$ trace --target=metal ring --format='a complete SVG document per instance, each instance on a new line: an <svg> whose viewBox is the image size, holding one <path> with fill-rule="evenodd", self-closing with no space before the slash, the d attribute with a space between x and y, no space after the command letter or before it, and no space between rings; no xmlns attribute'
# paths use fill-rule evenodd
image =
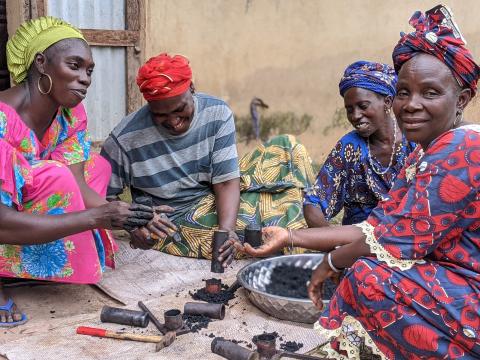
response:
<svg viewBox="0 0 480 360"><path fill-rule="evenodd" d="M332 270L336 273L338 273L342 272L342 269L339 269L334 266L332 262L331 256L331 252L329 252L327 256L327 260L328 264L331 269Z"/></svg>

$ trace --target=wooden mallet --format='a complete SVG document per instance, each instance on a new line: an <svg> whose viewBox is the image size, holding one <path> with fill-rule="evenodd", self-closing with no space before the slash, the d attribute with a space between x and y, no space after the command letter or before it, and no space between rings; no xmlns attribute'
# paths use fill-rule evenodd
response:
<svg viewBox="0 0 480 360"><path fill-rule="evenodd" d="M96 328L81 326L77 328L77 334L87 335L91 336L117 339L122 340L126 340L157 343L157 347L163 348L170 345L175 339L175 332L170 332L165 335L161 336L155 335L146 335L112 331L100 328Z"/></svg>

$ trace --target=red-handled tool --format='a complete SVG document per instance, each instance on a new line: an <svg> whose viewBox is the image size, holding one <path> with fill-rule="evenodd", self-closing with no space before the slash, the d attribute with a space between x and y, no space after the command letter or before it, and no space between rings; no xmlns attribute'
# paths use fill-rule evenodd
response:
<svg viewBox="0 0 480 360"><path fill-rule="evenodd" d="M107 338L112 338L116 339L136 341L157 343L164 342L165 336L150 335L132 334L134 333L117 332L104 329L81 326L77 328L77 334L93 336Z"/></svg>

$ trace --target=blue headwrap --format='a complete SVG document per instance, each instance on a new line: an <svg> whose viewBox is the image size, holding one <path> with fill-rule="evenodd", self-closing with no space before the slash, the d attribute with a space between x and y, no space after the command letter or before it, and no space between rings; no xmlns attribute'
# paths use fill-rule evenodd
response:
<svg viewBox="0 0 480 360"><path fill-rule="evenodd" d="M366 89L385 96L390 96L394 97L396 93L397 76L394 69L390 66L385 64L365 61L357 61L346 68L343 76L339 84L340 95L343 97L347 90L353 87L357 87Z"/></svg>

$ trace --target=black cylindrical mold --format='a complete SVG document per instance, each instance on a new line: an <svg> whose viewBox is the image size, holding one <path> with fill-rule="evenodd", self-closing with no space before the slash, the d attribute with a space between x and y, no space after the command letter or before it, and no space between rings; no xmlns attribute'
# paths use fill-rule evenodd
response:
<svg viewBox="0 0 480 360"><path fill-rule="evenodd" d="M230 360L259 360L259 356L258 353L252 351L242 347L241 346L230 341L224 340L219 338L215 338L211 344L211 352Z"/></svg>
<svg viewBox="0 0 480 360"><path fill-rule="evenodd" d="M255 344L257 347L257 351L262 358L268 358L266 359L273 357L276 353L277 352L276 347L276 337L272 334L261 334L256 337L256 341Z"/></svg>
<svg viewBox="0 0 480 360"><path fill-rule="evenodd" d="M212 253L211 268L211 272L218 273L223 273L224 269L221 262L217 260L220 254L219 250L223 244L227 241L228 237L228 231L222 230L216 230L213 235L212 244Z"/></svg>
<svg viewBox="0 0 480 360"><path fill-rule="evenodd" d="M226 291L233 294L234 293L241 287L241 285L238 281L237 279L235 282L234 280L234 283L227 288Z"/></svg>
<svg viewBox="0 0 480 360"><path fill-rule="evenodd" d="M246 243L249 243L253 248L258 247L262 245L262 229L260 225L254 224L253 223L246 226L244 232L244 238Z"/></svg>
<svg viewBox="0 0 480 360"><path fill-rule="evenodd" d="M173 331L182 328L183 324L183 318L180 310L176 309L167 310L164 314L165 327L169 330Z"/></svg>
<svg viewBox="0 0 480 360"><path fill-rule="evenodd" d="M187 302L184 306L184 314L193 315L203 315L208 317L212 319L216 319L223 320L225 316L225 305L223 304L208 303L192 302Z"/></svg>
<svg viewBox="0 0 480 360"><path fill-rule="evenodd" d="M148 326L149 322L148 314L142 311L138 311L107 306L104 306L101 311L100 320L104 322L114 323L144 328Z"/></svg>

